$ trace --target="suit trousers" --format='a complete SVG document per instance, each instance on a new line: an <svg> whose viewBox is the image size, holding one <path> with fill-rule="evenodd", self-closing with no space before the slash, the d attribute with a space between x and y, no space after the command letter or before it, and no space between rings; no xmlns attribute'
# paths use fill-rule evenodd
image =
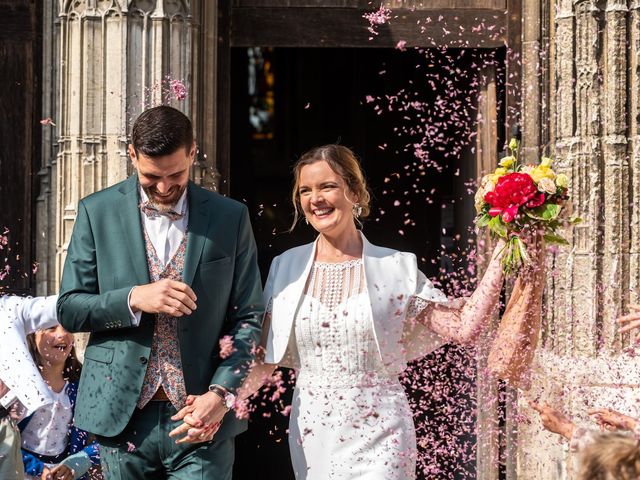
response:
<svg viewBox="0 0 640 480"><path fill-rule="evenodd" d="M19 430L12 419L8 415L0 420L0 479L5 480L22 480L24 477L24 465L22 460L21 447L21 439Z"/></svg>
<svg viewBox="0 0 640 480"><path fill-rule="evenodd" d="M170 417L177 411L169 401L150 401L141 409L136 409L124 431L115 437L97 437L100 448L101 464L105 480L169 479L174 480L191 479L231 480L233 470L235 438L194 444L177 444L168 434L182 422L173 422Z"/></svg>

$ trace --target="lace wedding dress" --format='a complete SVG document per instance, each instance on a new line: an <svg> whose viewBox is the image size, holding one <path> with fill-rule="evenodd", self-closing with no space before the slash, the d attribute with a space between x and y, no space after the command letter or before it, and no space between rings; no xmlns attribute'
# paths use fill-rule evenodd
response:
<svg viewBox="0 0 640 480"><path fill-rule="evenodd" d="M295 321L288 349L298 373L290 419L289 441L293 466L297 479L314 480L373 479L402 480L415 478L416 442L412 415L403 389L396 375L387 373L380 359L371 316L371 306L364 279L362 260L353 260L342 263L314 263ZM428 303L417 298L412 304L414 309L423 307Z"/></svg>

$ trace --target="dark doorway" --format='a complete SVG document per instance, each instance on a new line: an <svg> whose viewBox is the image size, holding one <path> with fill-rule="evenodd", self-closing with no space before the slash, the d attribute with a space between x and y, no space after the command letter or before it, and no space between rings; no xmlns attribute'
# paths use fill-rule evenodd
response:
<svg viewBox="0 0 640 480"><path fill-rule="evenodd" d="M40 78L41 62L41 2L27 1L7 1L1 0L0 9L3 13L0 17L0 103L0 115L3 120L0 136L0 203L4 209L0 222L0 292L5 293L32 293L33 275L33 254L35 237L34 232L35 166L40 153L39 115L41 92Z"/></svg>
<svg viewBox="0 0 640 480"><path fill-rule="evenodd" d="M478 70L487 61L499 63L501 52L476 50L400 51L395 49L231 48L231 83L230 196L246 203L251 213L264 281L272 258L289 248L312 241L315 236L311 228L301 223L289 234L292 219L290 166L308 149L331 142L351 147L361 159L373 196L371 217L364 222L363 232L372 243L415 253L426 276L439 281L448 294L458 294L465 275L448 275L465 270L469 248L474 237L469 233L474 214L471 180L476 177L475 143ZM415 420L419 437L425 439L421 452L425 465L418 467L418 478L474 478L475 370L474 361L463 348L446 347L411 365L405 386L416 408ZM235 478L293 479L288 456L287 433L288 418L281 414L291 395L291 388L277 401L257 400L248 432L237 438ZM426 438L452 421L461 423L449 439ZM425 464L439 463L439 470L429 470ZM441 416L439 412L453 409L454 415ZM448 102L446 108L430 108ZM435 383L444 387L431 389Z"/></svg>

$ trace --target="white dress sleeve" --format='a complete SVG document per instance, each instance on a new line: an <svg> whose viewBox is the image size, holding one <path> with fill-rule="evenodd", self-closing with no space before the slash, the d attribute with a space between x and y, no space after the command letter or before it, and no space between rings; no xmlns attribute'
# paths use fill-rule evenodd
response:
<svg viewBox="0 0 640 480"><path fill-rule="evenodd" d="M403 343L407 360L411 360L419 358L436 350L446 343L447 341L435 333L427 326L418 320L420 313L432 303L449 303L446 295L440 290L434 287L433 283L419 270L417 270L416 292L409 298L405 316L405 324L403 334Z"/></svg>
<svg viewBox="0 0 640 480"><path fill-rule="evenodd" d="M26 338L27 334L39 329L44 329L57 325L55 312L56 296L28 298L10 296L0 297L0 378L17 398L27 409L29 413L53 402L51 391L45 383L28 350Z"/></svg>
<svg viewBox="0 0 640 480"><path fill-rule="evenodd" d="M22 297L10 296L0 297L0 302L3 315L11 322L18 322L17 326L25 331L26 334L32 333L38 330L46 329L58 325L56 310L57 295L45 297Z"/></svg>

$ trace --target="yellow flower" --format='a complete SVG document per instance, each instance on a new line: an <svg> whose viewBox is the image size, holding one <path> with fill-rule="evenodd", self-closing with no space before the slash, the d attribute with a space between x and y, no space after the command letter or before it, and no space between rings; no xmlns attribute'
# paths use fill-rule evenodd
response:
<svg viewBox="0 0 640 480"><path fill-rule="evenodd" d="M507 156L503 158L502 158L499 163L500 166L508 169L509 168L513 166L515 162L515 157L511 156Z"/></svg>
<svg viewBox="0 0 640 480"><path fill-rule="evenodd" d="M555 180L556 176L554 171L548 166L545 166L541 164L532 169L529 173L533 180L537 183L543 178L547 178L551 180Z"/></svg>
<svg viewBox="0 0 640 480"><path fill-rule="evenodd" d="M516 138L511 138L511 139L508 146L511 151L516 150L518 146L518 142Z"/></svg>
<svg viewBox="0 0 640 480"><path fill-rule="evenodd" d="M498 179L508 173L507 169L505 168L500 167L495 170L494 174L491 175L491 182L495 184L496 182L497 184Z"/></svg>
<svg viewBox="0 0 640 480"><path fill-rule="evenodd" d="M555 180L557 186L561 188L567 188L569 183L569 181L567 175L563 174L558 174Z"/></svg>
<svg viewBox="0 0 640 480"><path fill-rule="evenodd" d="M550 167L552 162L552 161L550 158L546 157L542 157L540 164L541 167Z"/></svg>

